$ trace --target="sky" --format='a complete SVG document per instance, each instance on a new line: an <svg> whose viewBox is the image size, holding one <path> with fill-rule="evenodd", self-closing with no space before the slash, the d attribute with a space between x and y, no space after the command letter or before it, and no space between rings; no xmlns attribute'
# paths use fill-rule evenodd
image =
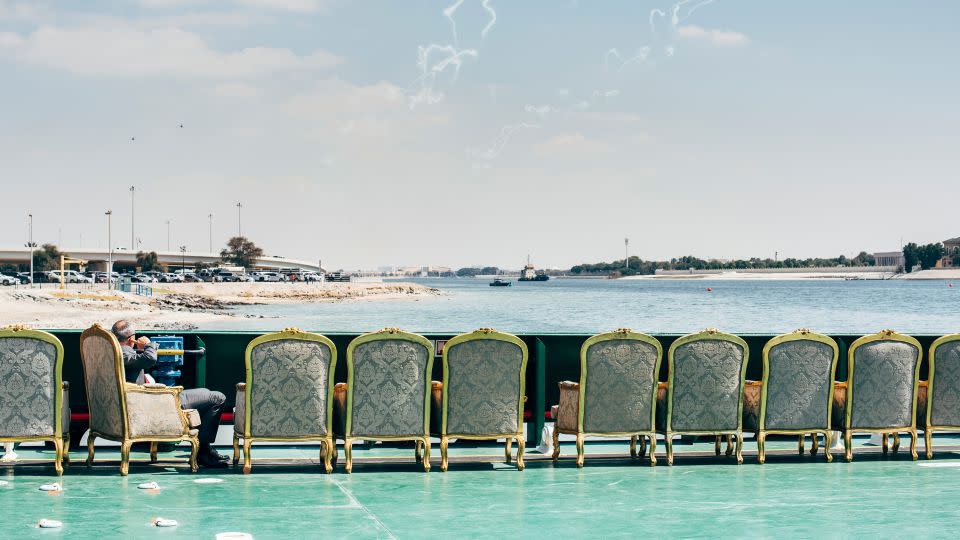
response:
<svg viewBox="0 0 960 540"><path fill-rule="evenodd" d="M412 0L0 0L0 248L24 245L28 213L34 214L34 240L70 247L107 247L106 209L113 210L113 244L130 248L130 186L136 186L136 249L165 250L169 226L172 249L207 250L210 213L215 250L239 230L249 237L269 254L323 261L324 267L354 269L415 265L520 267L529 255L536 266L556 268L623 257L625 237L631 253L644 259L832 256L898 249L901 241L934 242L960 235L955 201L960 193L959 3L951 1L820 1Z"/></svg>

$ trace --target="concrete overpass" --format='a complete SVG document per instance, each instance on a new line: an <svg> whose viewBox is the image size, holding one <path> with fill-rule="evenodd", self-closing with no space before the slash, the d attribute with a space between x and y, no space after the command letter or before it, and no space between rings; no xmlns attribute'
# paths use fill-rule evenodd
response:
<svg viewBox="0 0 960 540"><path fill-rule="evenodd" d="M166 269L179 268L183 265L190 267L198 263L216 266L222 264L219 254L188 251L184 253L177 251L156 251L159 264ZM275 256L264 256L256 259L253 269L265 270L290 269L313 271L319 271L321 267L317 263ZM87 270L105 270L108 259L108 250L104 248L64 248L60 250L67 257L89 261ZM18 248L8 249L0 248L0 264L29 265L30 253L29 248ZM137 251L121 250L114 250L112 256L115 266L132 267L136 264Z"/></svg>

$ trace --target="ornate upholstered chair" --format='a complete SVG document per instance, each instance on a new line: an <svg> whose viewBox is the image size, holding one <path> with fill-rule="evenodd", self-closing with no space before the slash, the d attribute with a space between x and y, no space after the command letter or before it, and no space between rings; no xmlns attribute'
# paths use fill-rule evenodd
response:
<svg viewBox="0 0 960 540"><path fill-rule="evenodd" d="M390 328L360 336L350 343L347 350L347 369L348 375L343 439L347 472L352 472L352 443L357 440L415 441L417 459L421 446L424 451L422 461L425 472L430 470L430 396L434 351L432 342L421 336Z"/></svg>
<svg viewBox="0 0 960 540"><path fill-rule="evenodd" d="M960 430L960 334L952 334L940 338L934 341L930 348L928 365L929 369L925 402L921 401L919 405L925 405L925 410L918 420L923 422L926 458L931 460L933 452L932 437L935 430L945 430L956 431Z"/></svg>
<svg viewBox="0 0 960 540"><path fill-rule="evenodd" d="M816 433L823 433L825 438L825 455L828 462L833 460L830 453L831 439L831 418L833 398L833 385L839 352L836 342L828 336L801 329L791 333L773 337L765 346L763 352L763 375L758 417L755 422L745 419L744 430L756 430L759 462L765 463L765 439L768 434L790 434L799 436L799 449L803 453L803 436L807 433L813 433L814 453L817 446Z"/></svg>
<svg viewBox="0 0 960 540"><path fill-rule="evenodd" d="M581 348L581 367L579 384L566 381L560 383L560 404L553 434L553 460L560 455L559 433L576 435L577 466L582 468L584 461L584 436L622 437L629 436L631 456L637 457L637 440L641 442L640 456L645 454L647 439L650 440L650 464L655 465L656 428L655 423L658 377L662 356L662 346L655 338L626 329L621 329L613 332L596 335L586 340Z"/></svg>
<svg viewBox="0 0 960 540"><path fill-rule="evenodd" d="M524 469L523 456L525 445L523 430L523 404L525 400L525 379L528 351L524 342L518 337L491 329L480 329L470 333L459 335L448 341L443 351L443 368L441 439L441 470L446 471L448 466L448 445L450 439L483 440L505 439L505 453L508 463L511 458L511 445L514 440L518 443L517 466L520 471Z"/></svg>
<svg viewBox="0 0 960 540"><path fill-rule="evenodd" d="M239 443L243 441L244 461L243 473L248 474L252 468L251 446L254 441L319 441L321 445L321 456L326 473L332 472L331 460L335 445L333 434L333 394L337 352L334 343L324 336L289 328L282 331L259 336L248 344L245 355L246 382L237 384L237 390L234 420L234 465L239 461Z"/></svg>
<svg viewBox="0 0 960 540"><path fill-rule="evenodd" d="M184 388L178 386L170 387L158 384L140 385L126 382L120 345L112 333L96 324L81 334L80 345L90 422L87 465L93 465L95 439L101 438L121 442L121 475L128 475L130 448L136 442L151 442L151 462L156 462L156 443L189 441L192 447L189 463L192 471L197 471L196 459L199 446L198 436L199 416L196 410L182 410L179 396Z"/></svg>
<svg viewBox="0 0 960 540"><path fill-rule="evenodd" d="M852 461L852 433L857 432L880 433L886 435L890 433L908 432L911 436L911 454L913 459L917 459L916 400L922 349L917 339L889 330L885 330L879 333L861 337L851 344L848 354L848 375L844 421L843 425L846 461ZM899 445L895 436L894 450ZM884 450L886 450L886 441L884 436Z"/></svg>
<svg viewBox="0 0 960 540"><path fill-rule="evenodd" d="M54 466L58 475L62 474L64 458L68 461L70 413L68 403L68 384L62 381L63 348L61 342L52 334L19 326L10 326L0 330L0 442L51 441L55 448Z"/></svg>
<svg viewBox="0 0 960 540"><path fill-rule="evenodd" d="M658 431L665 436L668 464L673 465L672 439L675 434L695 435L736 436L736 457L738 463L742 463L742 413L744 381L749 352L747 344L741 338L712 329L707 329L698 333L679 337L670 347L668 356L669 374L668 389L664 398L659 400L658 406L663 412L658 415Z"/></svg>

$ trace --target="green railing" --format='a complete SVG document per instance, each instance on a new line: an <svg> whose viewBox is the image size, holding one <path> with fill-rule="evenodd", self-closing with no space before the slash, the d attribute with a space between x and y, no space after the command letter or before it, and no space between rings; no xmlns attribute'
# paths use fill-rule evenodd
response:
<svg viewBox="0 0 960 540"><path fill-rule="evenodd" d="M565 380L579 381L579 360L580 346L591 334L527 334L516 334L523 339L530 351L526 384L527 392L526 413L528 424L528 444L539 444L545 416L551 405L557 403L559 398L558 382ZM166 334L183 335L185 349L206 349L206 354L198 358L185 360L179 384L188 387L206 387L223 392L227 397L227 411L232 411L236 383L245 381L244 354L247 344L261 332L209 331L160 331L141 333L146 336ZM65 353L63 378L71 384L71 407L74 414L87 412L79 352L79 330L51 330L63 342ZM773 334L740 334L751 350L746 378L760 380L762 373L762 349ZM346 382L346 366L344 354L350 341L361 334L357 333L323 333L334 342L340 354L335 375L337 382ZM837 371L837 380L846 380L847 372L846 364L847 346L861 335L831 335L840 345L840 361ZM938 335L915 335L925 349L921 369L921 378L925 380L927 371L926 354L929 346ZM665 351L680 334L656 334ZM447 340L458 332L444 333L423 333L430 340ZM442 363L438 361L434 363L433 380L442 380ZM664 358L660 375L660 381L667 381L667 362Z"/></svg>

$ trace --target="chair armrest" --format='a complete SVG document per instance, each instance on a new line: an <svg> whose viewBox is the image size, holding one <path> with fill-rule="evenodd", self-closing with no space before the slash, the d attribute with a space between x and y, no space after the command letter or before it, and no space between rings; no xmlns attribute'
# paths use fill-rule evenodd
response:
<svg viewBox="0 0 960 540"><path fill-rule="evenodd" d="M177 437L185 435L189 430L189 422L186 414L180 406L179 397L182 387L148 388L128 383L126 387L126 405L131 437Z"/></svg>
<svg viewBox="0 0 960 540"><path fill-rule="evenodd" d="M333 431L334 436L344 437L345 433L346 411L346 406L348 386L346 383L337 383L334 387L334 395L333 404L334 408L333 415Z"/></svg>
<svg viewBox="0 0 960 540"><path fill-rule="evenodd" d="M556 428L565 431L578 431L579 402L579 394L580 384L569 381L561 381L559 385L560 396L557 416L555 420Z"/></svg>
<svg viewBox="0 0 960 540"><path fill-rule="evenodd" d="M245 391L246 387L246 383L244 382L240 382L236 384L236 389L238 392L241 391Z"/></svg>
<svg viewBox="0 0 960 540"><path fill-rule="evenodd" d="M184 409L183 411L187 419L188 426L192 429L198 429L201 424L201 418L198 409Z"/></svg>
<svg viewBox="0 0 960 540"><path fill-rule="evenodd" d="M432 434L440 436L442 428L442 398L443 384L439 381L431 381L431 405L430 428L431 435Z"/></svg>
<svg viewBox="0 0 960 540"><path fill-rule="evenodd" d="M246 388L246 383L237 383L236 388L236 395L234 405L234 432L243 435L245 431L245 413L246 404L245 400Z"/></svg>
<svg viewBox="0 0 960 540"><path fill-rule="evenodd" d="M130 393L159 394L167 394L177 396L185 389L181 386L170 386L154 383L141 385L133 383L125 382L124 387L125 392Z"/></svg>
<svg viewBox="0 0 960 540"><path fill-rule="evenodd" d="M61 432L64 434L69 434L71 414L69 395L69 383L65 381L62 382L61 425Z"/></svg>
<svg viewBox="0 0 960 540"><path fill-rule="evenodd" d="M744 386L744 394L742 414L742 430L755 432L759 430L759 422L760 404L762 396L762 389L763 385L762 381L753 381L747 380Z"/></svg>

